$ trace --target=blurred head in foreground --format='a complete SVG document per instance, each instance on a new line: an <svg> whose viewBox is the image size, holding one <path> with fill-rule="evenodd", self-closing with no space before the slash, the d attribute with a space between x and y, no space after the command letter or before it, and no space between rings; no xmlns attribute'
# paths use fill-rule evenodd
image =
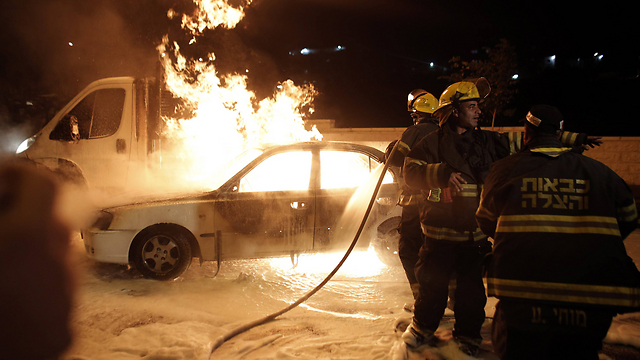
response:
<svg viewBox="0 0 640 360"><path fill-rule="evenodd" d="M59 204L59 188L55 179L47 172L25 164L8 162L0 164L0 256L4 260L0 270L0 354L14 359L38 359L57 358L71 343L69 319L75 287L68 261L70 246L70 227L56 215Z"/></svg>

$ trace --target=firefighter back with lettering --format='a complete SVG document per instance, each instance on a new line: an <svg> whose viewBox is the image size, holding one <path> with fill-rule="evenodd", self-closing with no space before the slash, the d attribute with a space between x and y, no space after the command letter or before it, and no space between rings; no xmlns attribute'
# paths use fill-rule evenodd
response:
<svg viewBox="0 0 640 360"><path fill-rule="evenodd" d="M418 254L423 242L422 232L420 226L419 204L422 199L421 192L403 185L399 203L402 208L401 224L398 230L400 234L398 254L410 285L414 299L418 296L419 284L415 275L415 265L418 260ZM422 89L414 89L408 96L407 107L414 124L406 129L398 142L396 151L391 154L395 141L388 145L385 155L385 160L393 166L402 167L406 155L423 137L439 128L437 119L432 116L438 105L438 99L428 92ZM404 305L409 311L413 306Z"/></svg>
<svg viewBox="0 0 640 360"><path fill-rule="evenodd" d="M557 135L562 126L562 116L556 107L538 105L531 108L525 120L525 147L522 152L495 163L485 183L476 219L483 232L495 239L487 280L489 295L500 299L493 322L492 335L494 350L501 359L598 359L598 351L615 314L640 310L640 274L632 260L627 255L623 241L637 226L637 211L633 196L627 184L606 165L563 146Z"/></svg>

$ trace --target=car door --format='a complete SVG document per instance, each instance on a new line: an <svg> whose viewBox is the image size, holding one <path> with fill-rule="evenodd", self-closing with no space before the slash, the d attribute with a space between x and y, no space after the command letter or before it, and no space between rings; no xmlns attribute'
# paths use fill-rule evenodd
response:
<svg viewBox="0 0 640 360"><path fill-rule="evenodd" d="M214 223L220 232L221 256L226 259L235 258L247 258L295 254L312 250L315 206L312 173L312 152L308 150L297 150L275 154L265 159L243 175L232 193L220 197L215 203L217 218Z"/></svg>
<svg viewBox="0 0 640 360"><path fill-rule="evenodd" d="M350 243L353 239L338 239L334 238L336 227L350 200L357 188L371 178L371 172L380 165L378 161L367 154L351 150L335 150L325 149L320 151L320 183L316 198L316 225L314 241L314 249L320 251L332 249L341 250ZM386 182L394 181L389 174L389 178L384 177ZM366 207L369 203L361 205ZM366 242L358 242L366 245Z"/></svg>

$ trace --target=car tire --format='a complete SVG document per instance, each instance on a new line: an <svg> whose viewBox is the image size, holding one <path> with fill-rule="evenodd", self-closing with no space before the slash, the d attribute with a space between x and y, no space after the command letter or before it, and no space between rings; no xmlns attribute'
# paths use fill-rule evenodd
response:
<svg viewBox="0 0 640 360"><path fill-rule="evenodd" d="M373 247L379 260L388 266L402 266L398 253L398 247L400 236L398 229L400 225L401 218L398 216L386 220L377 227L377 236L373 239L372 244Z"/></svg>
<svg viewBox="0 0 640 360"><path fill-rule="evenodd" d="M131 249L130 258L137 270L145 277L158 280L171 280L180 276L190 265L192 258L192 250L187 237L183 230L169 225L164 224L150 227L139 233L134 240Z"/></svg>

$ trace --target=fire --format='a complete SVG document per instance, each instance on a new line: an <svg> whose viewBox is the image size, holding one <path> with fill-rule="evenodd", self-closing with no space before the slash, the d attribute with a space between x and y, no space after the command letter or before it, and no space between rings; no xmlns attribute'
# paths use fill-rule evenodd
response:
<svg viewBox="0 0 640 360"><path fill-rule="evenodd" d="M273 96L258 101L254 93L247 89L247 76L243 74L218 74L214 65L215 54L211 53L208 57L211 61L188 59L180 53L180 46L165 36L158 48L168 89L176 96L182 99L194 110L192 118L164 119L166 125L165 136L171 140L172 149L179 149L180 164L189 170L188 179L193 179L205 177L247 149L274 144L283 144L301 141L321 140L322 136L315 127L309 131L305 129L302 110L311 106L316 90L311 86L297 86L290 80L283 81ZM189 30L195 37L201 36L203 31L221 26L232 30L244 16L243 7L234 8L223 0L194 0L197 6L195 15L182 15L182 27ZM176 16L175 12L169 11L168 17Z"/></svg>
<svg viewBox="0 0 640 360"><path fill-rule="evenodd" d="M234 28L244 16L243 7L235 8L231 6L224 0L194 0L199 9L194 16L183 15L182 20L182 27L190 30L195 35L201 34L206 29L212 29L219 26L223 26L229 29ZM176 15L171 9L168 14L171 19ZM246 5L249 6L252 0L248 0Z"/></svg>

